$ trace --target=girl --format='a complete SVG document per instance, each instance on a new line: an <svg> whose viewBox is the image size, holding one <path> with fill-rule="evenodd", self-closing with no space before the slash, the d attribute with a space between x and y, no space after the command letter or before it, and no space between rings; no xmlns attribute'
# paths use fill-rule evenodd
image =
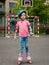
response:
<svg viewBox="0 0 49 65"><path fill-rule="evenodd" d="M29 21L26 20L26 14L27 14L25 10L21 10L18 12L18 16L20 20L18 21L16 25L16 29L14 37L15 40L16 38L16 34L19 30L19 35L20 39L19 37L20 41L20 51L18 59L18 64L20 65L22 61L23 55L23 50L25 46L26 52L26 57L28 62L31 63L32 63L31 58L29 51L29 42L28 44L30 33L29 35L29 31L30 29L31 34L32 32L32 31ZM28 27L29 29L28 31Z"/></svg>

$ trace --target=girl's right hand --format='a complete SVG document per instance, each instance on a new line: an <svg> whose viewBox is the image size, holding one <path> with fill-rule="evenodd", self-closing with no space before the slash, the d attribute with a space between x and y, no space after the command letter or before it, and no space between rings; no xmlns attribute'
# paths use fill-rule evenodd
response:
<svg viewBox="0 0 49 65"><path fill-rule="evenodd" d="M14 40L16 40L16 32L14 35Z"/></svg>
<svg viewBox="0 0 49 65"><path fill-rule="evenodd" d="M14 40L16 40L16 33L14 36Z"/></svg>

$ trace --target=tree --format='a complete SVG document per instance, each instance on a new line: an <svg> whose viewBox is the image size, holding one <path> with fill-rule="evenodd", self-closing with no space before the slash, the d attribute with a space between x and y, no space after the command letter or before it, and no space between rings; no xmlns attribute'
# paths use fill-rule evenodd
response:
<svg viewBox="0 0 49 65"><path fill-rule="evenodd" d="M47 5L43 4L47 1L45 0L33 0L33 6L31 7L27 7L21 6L21 0L15 0L19 2L18 3L16 7L16 8L13 9L13 11L17 14L19 10L24 9L27 11L29 16L40 16L40 25L41 23L44 27L45 26L49 25L49 5ZM43 27L42 29L44 30Z"/></svg>
<svg viewBox="0 0 49 65"><path fill-rule="evenodd" d="M16 7L16 8L13 9L13 11L17 14L19 10L23 9L27 10L28 14L28 15L33 16L31 15L36 16L40 16L40 21L42 24L43 20L46 25L46 20L49 20L47 19L49 16L49 4L48 6L44 5L44 2L47 0L33 0L33 7L27 7L21 6L21 0L15 0L19 2L18 3Z"/></svg>

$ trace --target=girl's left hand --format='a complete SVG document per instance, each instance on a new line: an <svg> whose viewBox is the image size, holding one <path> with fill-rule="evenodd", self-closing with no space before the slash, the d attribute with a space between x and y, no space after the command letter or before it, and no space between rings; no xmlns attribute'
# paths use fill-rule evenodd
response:
<svg viewBox="0 0 49 65"><path fill-rule="evenodd" d="M34 35L32 34L34 33L30 32L30 36Z"/></svg>

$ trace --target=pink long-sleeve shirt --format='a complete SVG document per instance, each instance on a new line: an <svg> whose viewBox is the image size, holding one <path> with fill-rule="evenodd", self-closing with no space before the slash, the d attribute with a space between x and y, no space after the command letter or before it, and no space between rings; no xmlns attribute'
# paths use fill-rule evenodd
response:
<svg viewBox="0 0 49 65"><path fill-rule="evenodd" d="M30 27L30 25L29 21L25 20L23 21L18 21L16 25L16 26L19 30L19 36L24 37L30 36L28 28L29 25Z"/></svg>

